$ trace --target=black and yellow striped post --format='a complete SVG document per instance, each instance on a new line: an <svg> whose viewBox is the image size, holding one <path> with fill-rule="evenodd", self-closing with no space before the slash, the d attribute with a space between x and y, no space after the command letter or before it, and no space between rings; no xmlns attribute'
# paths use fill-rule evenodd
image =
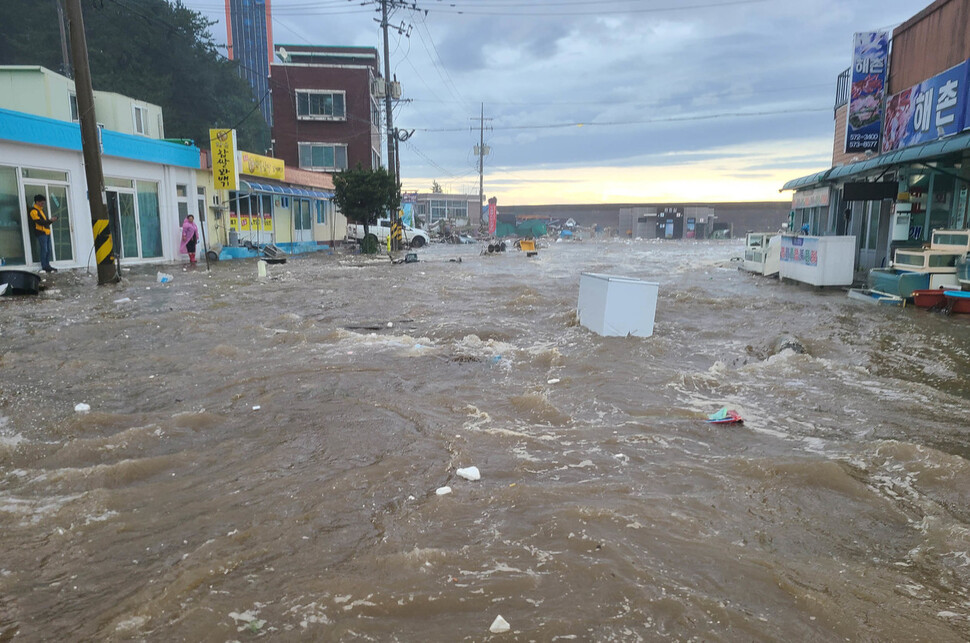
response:
<svg viewBox="0 0 970 643"><path fill-rule="evenodd" d="M102 265L106 265L106 270L110 272L115 271L115 256L113 250L113 245L111 232L108 219L94 219L93 224L94 243L96 263L98 264L100 274L102 270Z"/></svg>
<svg viewBox="0 0 970 643"><path fill-rule="evenodd" d="M402 246L403 234L403 223L399 220L392 222L391 230L392 248L394 250L400 250Z"/></svg>

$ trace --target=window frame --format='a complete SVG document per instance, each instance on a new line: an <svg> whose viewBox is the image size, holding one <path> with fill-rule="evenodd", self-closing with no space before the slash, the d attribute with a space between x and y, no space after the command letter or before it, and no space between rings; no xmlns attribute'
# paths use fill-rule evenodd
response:
<svg viewBox="0 0 970 643"><path fill-rule="evenodd" d="M137 105L133 105L133 130L136 135L148 136L146 124L146 116L148 111L145 107Z"/></svg>
<svg viewBox="0 0 970 643"><path fill-rule="evenodd" d="M324 121L347 121L347 106L346 91L342 90L320 89L297 89L295 92L295 108L297 120ZM331 96L331 113L327 114L320 109L320 113L313 113L311 106L311 96ZM342 114L335 113L335 102L332 98L338 96L341 100ZM301 99L305 97L306 103L306 113L301 113ZM317 107L322 108L322 104Z"/></svg>
<svg viewBox="0 0 970 643"><path fill-rule="evenodd" d="M309 141L298 142L298 166L302 169L313 171L319 171L330 172L348 169L349 165L348 152L349 154L348 145L344 143L333 143ZM313 149L316 147L324 148L329 147L333 149L333 157L334 161L333 165L313 165ZM337 149L343 149L343 166L338 161ZM309 164L304 164L304 149L307 149Z"/></svg>

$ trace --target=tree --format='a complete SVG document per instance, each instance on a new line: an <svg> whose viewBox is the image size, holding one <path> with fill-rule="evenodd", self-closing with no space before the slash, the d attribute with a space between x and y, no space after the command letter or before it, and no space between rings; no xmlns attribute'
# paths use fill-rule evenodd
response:
<svg viewBox="0 0 970 643"><path fill-rule="evenodd" d="M363 168L359 163L356 168L347 170L334 174L334 204L349 220L364 226L365 239L369 234L369 226L375 224L379 216L389 211L396 211L401 203L400 187L395 178L383 167L372 170Z"/></svg>
<svg viewBox="0 0 970 643"><path fill-rule="evenodd" d="M439 183L435 180L433 180L432 189L432 193L436 194L440 194L443 192L442 188Z"/></svg>
<svg viewBox="0 0 970 643"><path fill-rule="evenodd" d="M157 104L163 108L166 136L193 139L199 146L208 147L208 129L215 127L236 127L241 148L261 152L269 147L269 131L248 83L240 77L238 63L220 56L210 30L213 23L200 14L187 8L178 0L82 0L93 85L96 90L113 92ZM56 0L2 0L0 27L0 64L40 65L60 72L62 64Z"/></svg>

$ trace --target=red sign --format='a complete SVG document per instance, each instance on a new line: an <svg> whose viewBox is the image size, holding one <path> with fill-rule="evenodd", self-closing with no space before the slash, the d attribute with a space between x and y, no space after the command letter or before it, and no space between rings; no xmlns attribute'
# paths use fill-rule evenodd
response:
<svg viewBox="0 0 970 643"><path fill-rule="evenodd" d="M488 232L491 236L495 234L497 226L497 198L493 197L488 200Z"/></svg>

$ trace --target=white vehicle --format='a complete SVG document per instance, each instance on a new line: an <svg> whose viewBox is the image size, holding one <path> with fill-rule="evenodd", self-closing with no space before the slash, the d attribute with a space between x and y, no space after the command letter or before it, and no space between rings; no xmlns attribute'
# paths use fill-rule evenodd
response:
<svg viewBox="0 0 970 643"><path fill-rule="evenodd" d="M419 248L426 245L430 242L430 237L425 231L405 225L403 228L403 242L413 248ZM386 218L378 220L376 224L368 227L368 233L376 237L377 242L385 247L390 233L390 221ZM353 240L363 240L365 234L363 224L349 223L347 227L347 238Z"/></svg>

